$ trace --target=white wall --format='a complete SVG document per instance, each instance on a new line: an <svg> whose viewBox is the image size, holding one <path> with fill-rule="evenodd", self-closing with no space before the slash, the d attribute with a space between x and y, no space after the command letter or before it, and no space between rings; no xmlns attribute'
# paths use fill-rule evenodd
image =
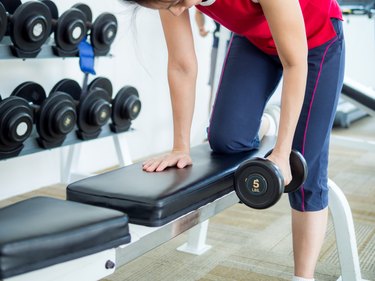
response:
<svg viewBox="0 0 375 281"><path fill-rule="evenodd" d="M114 13L119 21L119 31L111 51L113 58L99 58L96 63L97 75L106 76L112 80L115 92L127 84L135 86L139 91L142 102L142 112L133 124L135 131L123 134L122 138L127 140L133 160L168 150L172 143L172 121L166 74L166 51L159 18L156 11L141 9L134 15L133 7L124 5L118 0L97 1L56 0L60 13L77 2L85 2L93 8L94 18L100 13L106 11ZM66 153L67 148L53 150L6 160L0 162L0 199L58 182L60 181L60 151ZM0 93L5 98L20 83L30 80L40 83L48 92L56 82L63 78L73 78L80 82L83 77L78 65L78 59L32 59L24 61L16 59L0 61L0 76L3 81L0 85ZM351 19L350 24L345 23L347 44L347 73L355 79L375 88L374 72L375 56L374 20L359 17ZM192 144L195 145L203 140L208 118L209 89L207 85L211 42L211 35L204 39L198 36L194 25L193 31L196 38L196 47L199 63L199 75L197 89L197 99L192 131ZM117 162L111 137L87 142L82 145L81 157L78 163L80 170L87 172L99 170L115 165Z"/></svg>
<svg viewBox="0 0 375 281"><path fill-rule="evenodd" d="M366 16L345 16L345 20L343 24L346 41L346 49L347 53L346 58L346 75L357 81L375 89L375 18L370 19Z"/></svg>

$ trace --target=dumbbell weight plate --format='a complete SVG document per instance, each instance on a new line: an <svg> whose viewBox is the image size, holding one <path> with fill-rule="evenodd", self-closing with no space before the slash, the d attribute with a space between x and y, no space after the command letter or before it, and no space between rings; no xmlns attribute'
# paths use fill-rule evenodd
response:
<svg viewBox="0 0 375 281"><path fill-rule="evenodd" d="M102 77L96 77L88 86L88 93L96 88L99 88L104 90L108 93L110 97L112 97L113 91L113 87L111 82L108 78Z"/></svg>
<svg viewBox="0 0 375 281"><path fill-rule="evenodd" d="M307 177L308 171L308 169L306 161L300 152L293 150L290 156L290 163L292 175L292 180L289 184L285 186L284 191L286 193L288 193L296 191L302 186L305 181Z"/></svg>
<svg viewBox="0 0 375 281"><path fill-rule="evenodd" d="M69 94L75 101L79 101L81 96L82 89L78 82L74 81L76 80L68 79L63 79L54 85L50 93L50 95L53 95L54 92L63 92Z"/></svg>
<svg viewBox="0 0 375 281"><path fill-rule="evenodd" d="M112 14L108 13L101 13L95 20L93 24L91 33L90 38L91 43L94 49L96 55L105 55L109 52L111 44L112 44L115 38L117 33L118 25L116 17Z"/></svg>
<svg viewBox="0 0 375 281"><path fill-rule="evenodd" d="M141 103L139 99L139 95L137 90L133 87L129 86L124 86L126 87L121 88L117 94L112 102L112 120L113 124L116 129L116 132L120 132L127 131L130 127L131 121L137 118L140 112L141 108Z"/></svg>
<svg viewBox="0 0 375 281"><path fill-rule="evenodd" d="M73 8L64 12L58 19L55 30L55 36L54 34L56 45L57 47L66 52L78 52L78 46L85 36L86 36L87 30L85 22L86 22L86 17L84 13L77 9ZM76 53L72 53L72 55L76 55Z"/></svg>
<svg viewBox="0 0 375 281"><path fill-rule="evenodd" d="M252 208L259 209L264 209L272 206L279 200L283 192L282 174L278 167L271 162L260 158L252 159L241 164L236 171L234 177L234 185L236 193L242 203Z"/></svg>
<svg viewBox="0 0 375 281"><path fill-rule="evenodd" d="M77 113L78 111L78 117L77 124L80 130L79 137L86 139L96 138L101 132L101 127L107 123L111 115L111 111L110 102L111 98L105 90L99 88L95 88L82 98L78 106Z"/></svg>
<svg viewBox="0 0 375 281"><path fill-rule="evenodd" d="M86 16L86 20L91 23L93 17L91 8L87 5L83 3L76 3L71 7L77 9L83 12Z"/></svg>
<svg viewBox="0 0 375 281"><path fill-rule="evenodd" d="M307 177L308 170L306 161L302 155L301 153L296 150L292 150L291 152L289 161L291 169L292 176L292 180L289 184L284 187L284 193L288 193L296 191L300 188L305 181ZM271 154L272 150L265 155L265 158L269 156Z"/></svg>
<svg viewBox="0 0 375 281"><path fill-rule="evenodd" d="M11 15L13 15L17 8L22 5L22 1L20 0L0 0L0 1L3 5L4 6L6 11Z"/></svg>
<svg viewBox="0 0 375 281"><path fill-rule="evenodd" d="M22 83L15 88L11 94L13 96L15 96L20 97L36 105L41 105L46 98L46 94L42 86L34 82L28 81Z"/></svg>
<svg viewBox="0 0 375 281"><path fill-rule="evenodd" d="M0 41L1 41L7 30L7 25L8 23L6 10L5 9L1 2L0 5Z"/></svg>
<svg viewBox="0 0 375 281"><path fill-rule="evenodd" d="M75 127L77 117L73 98L69 95L63 92L55 92L43 102L37 115L36 127L40 137L40 144L46 148L50 148L60 146L65 139L66 135L70 133Z"/></svg>
<svg viewBox="0 0 375 281"><path fill-rule="evenodd" d="M33 117L33 113L32 109L26 100L19 97L11 96L0 102L0 152L9 152L19 149L18 153L22 148L22 144L30 135L32 131Z"/></svg>
<svg viewBox="0 0 375 281"><path fill-rule="evenodd" d="M50 35L52 15L48 7L44 3L33 1L26 2L17 8L14 14L12 15L10 23L10 36L15 47L29 54L33 53L37 53Z"/></svg>
<svg viewBox="0 0 375 281"><path fill-rule="evenodd" d="M53 1L49 0L41 0L42 3L46 5L49 9L51 13L51 15L53 20L57 20L59 16L59 14L58 9L56 5Z"/></svg>

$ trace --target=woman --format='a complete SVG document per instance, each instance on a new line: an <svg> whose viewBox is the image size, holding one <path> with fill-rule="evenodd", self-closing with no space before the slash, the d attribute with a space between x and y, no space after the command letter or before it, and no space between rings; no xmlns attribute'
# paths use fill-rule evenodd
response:
<svg viewBox="0 0 375 281"><path fill-rule="evenodd" d="M233 32L220 82L208 132L208 138L212 149L217 152L232 153L257 148L259 141L258 134L265 106L283 75L280 122L277 139L273 152L268 158L281 168L286 185L291 179L289 156L292 148L300 151L304 156L308 164L309 174L305 184L296 192L289 194L290 204L292 208L292 225L294 260L295 267L293 280L313 280L315 268L326 231L328 198L327 174L329 139L338 98L342 86L344 67L344 44L341 21L343 17L336 0L205 0L135 0L139 5L159 10L168 50L168 78L172 103L174 127L174 142L173 149L169 154L146 161L143 166L144 170L150 172L161 171L170 166L184 167L192 163L189 153L190 143L190 130L193 112L197 70L197 64L188 9L194 6L202 12Z"/></svg>

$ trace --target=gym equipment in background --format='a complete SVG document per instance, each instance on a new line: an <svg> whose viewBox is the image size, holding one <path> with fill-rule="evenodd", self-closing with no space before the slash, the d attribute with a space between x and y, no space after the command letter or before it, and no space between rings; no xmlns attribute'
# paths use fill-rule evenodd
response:
<svg viewBox="0 0 375 281"><path fill-rule="evenodd" d="M239 166L235 173L234 180L234 187L237 194L242 203L252 208L258 209L262 209L270 207L277 203L284 192L287 193L297 191L307 178L307 164L303 156L297 151L293 150L290 155L290 163L292 175L292 180L288 185L284 186L284 179L281 170L271 161L265 158L273 152L271 151L267 153L264 158L256 158L246 161Z"/></svg>
<svg viewBox="0 0 375 281"><path fill-rule="evenodd" d="M129 130L131 125L131 121L137 118L140 112L141 108L141 103L138 92L135 87L129 86L123 86L117 93L111 103L112 105L112 109L111 118L112 122L110 125L111 130L116 133L124 132ZM113 90L112 83L108 78L102 77L97 77L92 81L88 87L88 92L96 88L100 88L108 92L112 97Z"/></svg>
<svg viewBox="0 0 375 281"><path fill-rule="evenodd" d="M5 34L7 29L8 20L7 13L5 9L5 8L1 2L0 3L0 43Z"/></svg>
<svg viewBox="0 0 375 281"><path fill-rule="evenodd" d="M112 101L112 122L110 125L111 130L116 133L128 131L130 128L132 120L137 118L141 110L141 103L138 92L136 88L131 86L123 86L117 93L115 97Z"/></svg>
<svg viewBox="0 0 375 281"><path fill-rule="evenodd" d="M53 51L55 55L63 57L68 57L77 56L79 51L78 48L79 43L82 41L87 34L87 30L86 23L87 19L85 14L80 10L73 7L65 11L59 16L58 8L55 3L50 0L41 0L50 9L52 16L52 31L54 32L54 36L55 46L53 46Z"/></svg>
<svg viewBox="0 0 375 281"><path fill-rule="evenodd" d="M75 80L69 79L63 79L56 84L51 91L55 92L59 91L67 93L74 99L77 106L77 124L78 128L77 132L77 136L81 139L85 140L97 138L101 131L102 126L108 123L111 115L111 93L102 88L94 87L89 85L87 93L83 93L80 85Z"/></svg>
<svg viewBox="0 0 375 281"><path fill-rule="evenodd" d="M11 48L13 55L22 58L31 58L36 57L41 50L42 45L44 44L50 35L52 23L52 16L48 7L40 1L28 1L22 4L20 0L1 0L7 12L8 22L8 28L10 37L13 44Z"/></svg>
<svg viewBox="0 0 375 281"><path fill-rule="evenodd" d="M90 42L94 49L95 56L103 56L108 54L111 46L116 37L117 32L118 28L118 23L116 18L113 14L106 12L102 13L92 22L93 17L92 12L89 6L85 4L81 3L76 3L73 7L80 10L86 14L87 21L86 23L87 27L90 31Z"/></svg>
<svg viewBox="0 0 375 281"><path fill-rule="evenodd" d="M365 117L369 115L364 111L356 106L351 102L348 101L344 98L340 98L338 104L337 109L335 115L334 123L334 127L349 128L352 123Z"/></svg>
<svg viewBox="0 0 375 281"><path fill-rule="evenodd" d="M27 101L19 97L11 96L2 100L0 96L0 159L3 159L16 156L20 153L24 146L23 143L30 135L32 131L34 114L32 108Z"/></svg>
<svg viewBox="0 0 375 281"><path fill-rule="evenodd" d="M45 91L42 86L34 82L29 81L21 84L15 88L11 95L22 98L31 103L35 112L35 122L37 131L39 136L37 139L39 145L44 148L51 148L61 146L67 136L75 127L77 117L76 114L75 105L72 97L65 92L53 91L50 94L47 99Z"/></svg>
<svg viewBox="0 0 375 281"><path fill-rule="evenodd" d="M374 90L359 83L345 76L343 87L337 109L333 126L345 128L349 128L352 123L369 115L374 116L375 108L375 97ZM375 12L375 0L339 0L338 2L344 15L348 15L348 23L351 16L366 16L371 19Z"/></svg>
<svg viewBox="0 0 375 281"><path fill-rule="evenodd" d="M375 11L375 1L373 0L338 0L338 2L341 8L344 15L366 15L370 18L372 17Z"/></svg>

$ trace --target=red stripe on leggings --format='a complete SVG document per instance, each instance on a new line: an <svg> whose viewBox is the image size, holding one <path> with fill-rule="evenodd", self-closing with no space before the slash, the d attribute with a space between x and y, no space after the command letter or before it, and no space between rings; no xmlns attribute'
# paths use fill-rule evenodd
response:
<svg viewBox="0 0 375 281"><path fill-rule="evenodd" d="M302 147L302 155L305 155L305 147L307 136L308 127L311 113L314 100L318 85L320 76L322 71L324 61L327 53L332 44L338 40L337 36L326 48L321 61L318 74L317 77L314 88L311 101L309 107L308 113L304 135ZM300 189L301 194L302 198L302 205L301 207L302 211L305 211L305 198L304 187L303 185Z"/></svg>

